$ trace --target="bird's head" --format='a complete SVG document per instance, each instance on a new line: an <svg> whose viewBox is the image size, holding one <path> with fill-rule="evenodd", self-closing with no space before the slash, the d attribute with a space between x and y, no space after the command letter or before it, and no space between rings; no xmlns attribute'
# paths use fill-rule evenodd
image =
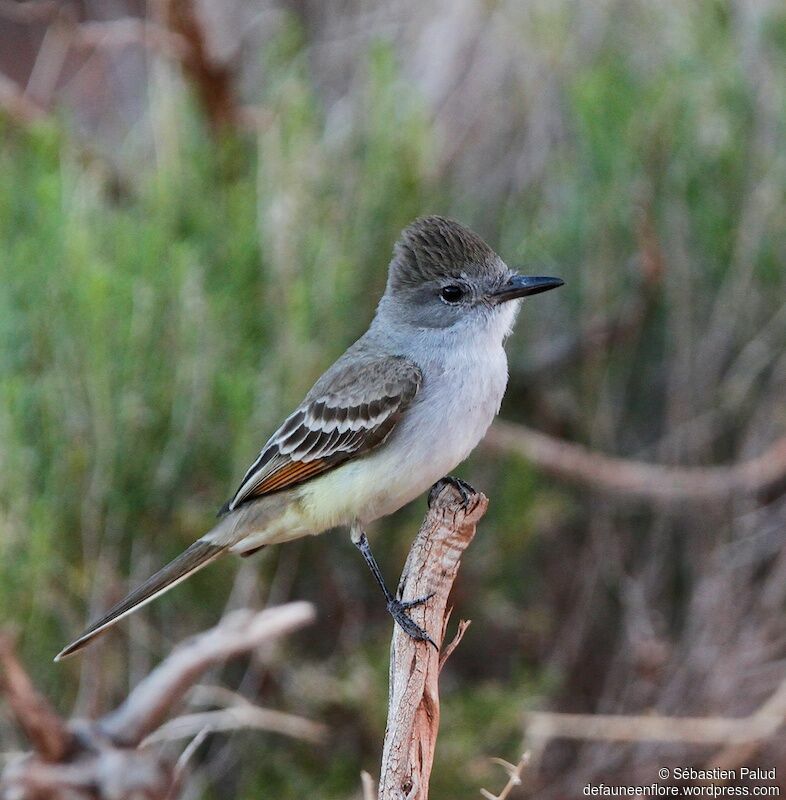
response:
<svg viewBox="0 0 786 800"><path fill-rule="evenodd" d="M524 276L509 268L503 261L481 238L458 222L438 216L418 218L404 230L395 245L385 294L379 311L395 322L419 328L446 328L483 327L498 331L502 339L509 331L515 318L520 299L561 286L564 282L560 278Z"/></svg>

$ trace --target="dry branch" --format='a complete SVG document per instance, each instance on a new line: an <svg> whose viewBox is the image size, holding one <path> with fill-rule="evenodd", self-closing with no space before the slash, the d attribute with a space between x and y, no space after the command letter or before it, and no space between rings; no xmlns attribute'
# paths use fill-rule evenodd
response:
<svg viewBox="0 0 786 800"><path fill-rule="evenodd" d="M179 62L190 56L189 44L183 37L156 23L141 18L128 17L106 21L96 21L84 22L75 27L73 33L74 37L73 46L83 48L120 48L132 45L140 45L159 52Z"/></svg>
<svg viewBox="0 0 786 800"><path fill-rule="evenodd" d="M6 113L13 122L19 125L29 125L46 117L47 112L35 102L26 95L16 83L0 73L0 110Z"/></svg>
<svg viewBox="0 0 786 800"><path fill-rule="evenodd" d="M19 3L0 0L0 16L22 23L48 26L27 91L18 90L7 77L0 75L0 106L16 121L28 123L44 115L48 109L51 92L58 81L65 56L69 49L118 48L137 45L159 52L177 63L194 88L214 133L238 125L255 127L260 111L239 108L236 99L232 66L218 61L211 56L207 32L195 0L164 0L162 23L138 17L129 16L116 19L79 22L75 4L48 1ZM57 42L57 47L47 47L47 38ZM36 90L36 85L42 81L47 91Z"/></svg>
<svg viewBox="0 0 786 800"><path fill-rule="evenodd" d="M546 744L555 739L568 739L627 742L656 741L672 743L725 745L725 749L713 761L714 765L730 765L737 746L756 745L774 736L782 727L786 719L786 681L783 681L771 696L754 712L745 718L711 717L675 717L656 715L593 715L546 712L530 712L525 715L525 744L537 755L541 754Z"/></svg>
<svg viewBox="0 0 786 800"><path fill-rule="evenodd" d="M101 721L102 730L115 742L134 746L158 727L173 706L208 668L257 647L265 641L284 635L312 621L314 617L313 607L303 601L255 613L242 609L226 616L218 626L182 644L133 691L121 706Z"/></svg>
<svg viewBox="0 0 786 800"><path fill-rule="evenodd" d="M248 704L226 708L183 715L168 721L143 740L142 745L146 746L157 742L190 739L205 730L212 732L246 729L252 729L269 731L315 743L323 742L327 732L325 726L305 718Z"/></svg>
<svg viewBox="0 0 786 800"><path fill-rule="evenodd" d="M171 32L188 44L181 60L182 69L195 88L214 133L219 133L236 124L238 111L235 93L233 70L229 65L217 62L211 55L206 31L199 13L198 5L192 0L167 0L164 5L167 25Z"/></svg>
<svg viewBox="0 0 786 800"><path fill-rule="evenodd" d="M494 758L492 761L505 769L508 775L508 781L502 791L497 796L485 789L480 790L481 795L487 800L507 800L514 789L522 784L522 777L525 769L529 763L530 759L530 752L525 752L521 757L518 763L514 765L500 758Z"/></svg>
<svg viewBox="0 0 786 800"><path fill-rule="evenodd" d="M20 727L41 758L46 761L57 761L66 757L72 746L72 735L48 700L36 690L23 667L15 655L13 637L7 633L0 633L0 691L5 697Z"/></svg>
<svg viewBox="0 0 786 800"><path fill-rule="evenodd" d="M34 751L9 762L0 778L0 799L39 800L65 798L72 800L128 800L141 797L158 800L176 796L184 764L195 748L190 746L176 767L151 747L138 747L144 736L151 734L151 740L168 739L179 734L165 725L154 733L167 714L206 669L310 623L314 617L313 606L302 601L255 613L245 609L226 616L216 627L182 644L136 687L119 709L98 720L62 720L35 688L14 653L9 635L0 637L0 664L3 676L0 686L21 729L25 732ZM190 724L189 731L204 737L202 731L246 726L272 728L290 735L314 739L321 731L307 720L258 709L250 704L241 708L180 718L180 724ZM200 722L198 732L191 723Z"/></svg>
<svg viewBox="0 0 786 800"><path fill-rule="evenodd" d="M556 477L594 489L665 505L682 502L719 501L735 495L761 495L780 487L786 480L786 437L780 438L762 454L749 460L730 465L706 467L679 467L654 464L602 454L575 443L568 442L531 429L521 424L499 421L490 430L484 442L487 447L497 452L515 453L525 458L538 468Z"/></svg>
<svg viewBox="0 0 786 800"><path fill-rule="evenodd" d="M381 800L426 800L439 723L438 676L445 659L428 643L415 641L396 626L391 645L389 706L378 795ZM439 647L442 643L450 614L447 608L448 596L458 571L462 554L474 537L477 523L485 512L488 502L484 495L472 492L465 498L452 482L445 480L435 485L429 495L429 510L408 556L398 589L398 598L411 599L435 593L427 603L412 610L413 619L429 633ZM459 627L458 639L466 628L465 624ZM452 652L452 645L447 648L445 657Z"/></svg>

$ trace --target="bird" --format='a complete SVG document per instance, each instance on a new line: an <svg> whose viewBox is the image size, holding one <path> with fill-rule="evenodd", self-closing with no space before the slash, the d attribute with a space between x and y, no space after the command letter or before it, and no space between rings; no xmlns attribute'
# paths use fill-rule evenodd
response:
<svg viewBox="0 0 786 800"><path fill-rule="evenodd" d="M366 536L366 526L409 503L466 459L483 437L500 408L508 380L508 366L504 344L513 327L522 299L564 285L560 278L521 275L509 267L483 239L459 222L438 215L416 218L401 233L394 246L386 286L367 331L332 364L264 445L209 531L93 623L55 657L56 662L79 651L113 625L228 552L246 556L264 547L345 526L383 591L390 615L412 638L435 644L429 635L412 620L407 611L430 598L398 599L387 588Z"/></svg>

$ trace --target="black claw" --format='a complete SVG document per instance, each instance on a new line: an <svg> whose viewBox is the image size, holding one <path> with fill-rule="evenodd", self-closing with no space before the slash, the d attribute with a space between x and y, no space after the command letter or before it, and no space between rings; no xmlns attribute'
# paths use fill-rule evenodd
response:
<svg viewBox="0 0 786 800"><path fill-rule="evenodd" d="M422 604L432 597L433 593L428 595L411 601L404 601L393 599L388 602L387 608L394 620L404 632L416 641L425 641L429 643L436 649L438 648L427 632L418 625L407 615L406 611L411 608Z"/></svg>
<svg viewBox="0 0 786 800"><path fill-rule="evenodd" d="M406 601L401 600L397 601L404 609L409 609L425 603L435 595L435 592L432 592L427 595L421 597L414 600Z"/></svg>
<svg viewBox="0 0 786 800"><path fill-rule="evenodd" d="M427 498L427 504L430 509L437 496L445 484L445 479L443 478L433 484L429 491Z"/></svg>
<svg viewBox="0 0 786 800"><path fill-rule="evenodd" d="M464 506L468 504L470 498L476 494L475 489L468 483L462 479L451 476L445 476L432 486L428 496L428 503L430 507L433 501L437 495L445 485L451 485L459 492Z"/></svg>
<svg viewBox="0 0 786 800"><path fill-rule="evenodd" d="M454 478L453 480L456 487L461 495L463 504L467 505L471 497L476 493L473 487L468 483L462 479Z"/></svg>

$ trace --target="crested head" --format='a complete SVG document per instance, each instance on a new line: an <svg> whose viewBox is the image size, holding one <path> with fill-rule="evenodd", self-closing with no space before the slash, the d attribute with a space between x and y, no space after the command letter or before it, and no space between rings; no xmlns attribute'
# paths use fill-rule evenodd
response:
<svg viewBox="0 0 786 800"><path fill-rule="evenodd" d="M478 235L456 221L435 215L418 218L405 228L395 245L389 272L389 288L396 289L418 286L428 282L452 278L489 278L506 275L508 271L503 261Z"/></svg>
<svg viewBox="0 0 786 800"><path fill-rule="evenodd" d="M395 245L385 294L379 304L374 325L422 331L426 329L444 329L471 331L472 337L484 330L501 341L511 328L519 303L511 301L561 285L560 279L522 276L511 270L495 252L478 236L460 223L438 216L430 216L417 219L405 228Z"/></svg>

